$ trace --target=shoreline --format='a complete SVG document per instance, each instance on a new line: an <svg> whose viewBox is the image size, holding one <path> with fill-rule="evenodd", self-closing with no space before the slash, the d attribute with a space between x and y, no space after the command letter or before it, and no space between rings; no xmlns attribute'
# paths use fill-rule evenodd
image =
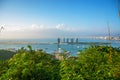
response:
<svg viewBox="0 0 120 80"><path fill-rule="evenodd" d="M39 44L44 45L55 44L59 44L54 42L53 43L51 42L52 43L48 42L41 42L43 43L37 42L0 42L0 44L28 44L26 45L33 44ZM62 44L89 44L87 45L92 44L110 44L110 42L70 42L66 43L59 43Z"/></svg>
<svg viewBox="0 0 120 80"><path fill-rule="evenodd" d="M53 43L45 42L41 43L37 42L0 42L0 44L29 44L27 45L32 44L56 44L58 43Z"/></svg>

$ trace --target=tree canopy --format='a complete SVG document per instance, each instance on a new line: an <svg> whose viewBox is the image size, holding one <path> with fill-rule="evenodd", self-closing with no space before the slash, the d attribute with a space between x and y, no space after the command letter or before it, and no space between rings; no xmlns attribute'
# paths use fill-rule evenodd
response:
<svg viewBox="0 0 120 80"><path fill-rule="evenodd" d="M92 46L88 48L81 51L80 52L77 57L67 57L66 55L62 55L65 56L63 60L58 60L53 57L53 55L47 53L41 50L33 50L31 46L28 46L29 49L22 48L18 50L16 54L8 60L3 63L0 62L0 80L107 80L119 80L120 78L120 48L115 48L107 46ZM110 56L110 52L111 54L111 59Z"/></svg>

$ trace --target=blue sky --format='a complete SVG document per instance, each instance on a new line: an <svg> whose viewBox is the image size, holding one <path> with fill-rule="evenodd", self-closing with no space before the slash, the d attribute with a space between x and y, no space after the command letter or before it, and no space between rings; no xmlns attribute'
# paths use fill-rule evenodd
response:
<svg viewBox="0 0 120 80"><path fill-rule="evenodd" d="M34 38L54 37L58 37L63 35L67 36L88 35L100 35L107 34L107 21L109 21L109 24L111 29L111 33L114 34L119 34L120 28L120 17L118 17L118 9L116 4L116 0L0 0L0 23L1 25L5 25L5 29L2 34L4 39L5 36L10 38L18 36L19 33L23 33L23 35L19 35L19 37L23 38L26 37L31 38L34 36L37 36ZM17 30L16 35L13 33ZM119 8L120 6L120 0L118 0L119 2ZM38 30L32 30L32 28L36 29ZM26 33L21 31L23 31L26 30ZM30 35L29 34L29 33L33 34L32 36ZM37 35L41 33L43 35ZM24 34L28 34L25 36L24 35ZM40 37L40 36L44 36L45 37ZM46 31L46 33L43 32ZM46 35L50 34L49 35L49 36Z"/></svg>

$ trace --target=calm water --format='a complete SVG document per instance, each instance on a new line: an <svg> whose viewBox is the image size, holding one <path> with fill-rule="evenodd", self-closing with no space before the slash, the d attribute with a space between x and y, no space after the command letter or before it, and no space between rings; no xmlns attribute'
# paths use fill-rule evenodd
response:
<svg viewBox="0 0 120 80"><path fill-rule="evenodd" d="M38 49L42 49L47 52L53 54L51 53L55 53L53 52L58 49L58 45L57 44L53 44L53 43L57 43L57 39L24 39L26 40L20 39L16 39L18 40L0 40L0 42L33 42L38 44L31 44L32 48L36 50ZM80 50L81 50L90 46L91 45L83 44L76 44L72 45L68 44L70 45L66 44L60 44L60 46L62 50L66 50L71 52L71 55L76 55L76 53ZM0 44L0 49L4 49L15 48L16 50L22 48L20 47L24 47L27 48L27 44ZM85 39L81 38L80 37L79 42L111 42L107 40L103 40L91 39ZM112 46L116 47L120 47L120 41L110 41L112 42ZM48 44L39 44L41 43L50 43Z"/></svg>

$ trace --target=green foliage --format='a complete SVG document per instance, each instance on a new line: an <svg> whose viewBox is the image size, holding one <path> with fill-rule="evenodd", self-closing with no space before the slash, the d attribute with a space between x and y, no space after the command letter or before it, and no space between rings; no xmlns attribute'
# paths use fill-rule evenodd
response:
<svg viewBox="0 0 120 80"><path fill-rule="evenodd" d="M0 76L6 72L8 68L7 65L8 65L7 60L3 61L4 60L0 60Z"/></svg>
<svg viewBox="0 0 120 80"><path fill-rule="evenodd" d="M30 46L28 46L29 50L27 50L23 48L21 50L17 50L19 51L8 61L8 69L5 74L2 75L0 79L1 80L10 80L8 79L13 80L53 80L57 79L58 80L60 79L59 72L59 61L55 60L53 60L52 56L43 52L40 50L37 51L33 50L32 49Z"/></svg>
<svg viewBox="0 0 120 80"><path fill-rule="evenodd" d="M0 60L6 60L12 57L12 56L16 53L11 51L5 50L0 50Z"/></svg>
<svg viewBox="0 0 120 80"><path fill-rule="evenodd" d="M61 64L61 69L60 73L62 78L62 80L87 80L85 79L94 80L111 80L120 79L120 53L119 49L113 48L112 49L112 62L109 61L109 59L110 47L106 46L93 46L81 52L80 53L76 59L75 58L71 58L67 60L62 61Z"/></svg>
<svg viewBox="0 0 120 80"><path fill-rule="evenodd" d="M31 46L28 46L28 49L23 48L19 49L15 55L7 61L0 61L0 80L119 80L120 78L120 48L115 48L107 46L92 46L82 51L80 51L80 54L76 57L69 57L69 55L67 54L60 54L65 58L62 60L57 60L52 57L54 56L46 53L41 50L33 50Z"/></svg>
<svg viewBox="0 0 120 80"><path fill-rule="evenodd" d="M0 76L6 72L8 68L7 65L8 65L7 61L8 63L7 59L8 60L16 53L11 51L5 50L0 50Z"/></svg>

